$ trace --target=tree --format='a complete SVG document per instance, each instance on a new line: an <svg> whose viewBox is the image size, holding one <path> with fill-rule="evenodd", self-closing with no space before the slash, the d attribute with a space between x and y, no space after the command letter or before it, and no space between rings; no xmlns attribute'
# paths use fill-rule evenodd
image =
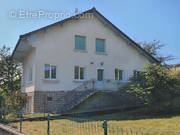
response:
<svg viewBox="0 0 180 135"><path fill-rule="evenodd" d="M9 54L10 49L5 46L3 46L1 50L0 48L0 85L1 83L0 88L3 89L3 92L8 92L9 89L11 91L18 90L20 89L21 75L21 68L20 64L17 63L13 60L12 59L10 53Z"/></svg>
<svg viewBox="0 0 180 135"><path fill-rule="evenodd" d="M25 98L22 97L20 93L21 79L21 66L20 64L15 62L11 57L10 52L10 48L3 46L4 47L0 48L0 91L0 102L1 110L3 107L3 111L5 110L7 111L12 110L16 111L21 110L23 106L25 103Z"/></svg>
<svg viewBox="0 0 180 135"><path fill-rule="evenodd" d="M142 101L146 104L152 107L158 106L160 103L161 107L162 107L165 102L169 107L171 104L172 103L167 101L170 101L176 96L179 91L176 90L176 86L178 82L177 78L173 76L170 75L167 67L162 65L154 64L146 64L144 68L140 73L136 75L131 78L132 83L130 89L127 91L132 94L133 94Z"/></svg>
<svg viewBox="0 0 180 135"><path fill-rule="evenodd" d="M161 62L164 62L169 61L174 59L176 58L172 55L162 56L159 51L159 50L165 46L164 44L161 44L159 40L153 40L152 42L148 42L144 41L139 43L144 49L158 60Z"/></svg>

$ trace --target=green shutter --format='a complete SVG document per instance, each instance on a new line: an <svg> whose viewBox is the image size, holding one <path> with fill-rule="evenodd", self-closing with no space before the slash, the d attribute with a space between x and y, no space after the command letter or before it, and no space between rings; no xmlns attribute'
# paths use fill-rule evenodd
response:
<svg viewBox="0 0 180 135"><path fill-rule="evenodd" d="M86 38L82 36L75 36L75 49L80 50L86 50Z"/></svg>
<svg viewBox="0 0 180 135"><path fill-rule="evenodd" d="M103 52L104 54L105 50L105 40L103 39L96 39L96 52Z"/></svg>

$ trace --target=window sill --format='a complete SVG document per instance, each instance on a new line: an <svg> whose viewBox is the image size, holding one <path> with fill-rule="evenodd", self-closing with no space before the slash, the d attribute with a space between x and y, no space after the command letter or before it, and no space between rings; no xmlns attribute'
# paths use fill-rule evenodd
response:
<svg viewBox="0 0 180 135"><path fill-rule="evenodd" d="M73 82L82 83L80 82L85 82L87 80L73 80Z"/></svg>
<svg viewBox="0 0 180 135"><path fill-rule="evenodd" d="M56 79L43 79L44 82L51 82L58 83L60 81Z"/></svg>
<svg viewBox="0 0 180 135"><path fill-rule="evenodd" d="M109 55L105 52L95 52L96 54L101 55Z"/></svg>
<svg viewBox="0 0 180 135"><path fill-rule="evenodd" d="M83 50L73 49L74 52L87 53L89 52L87 50Z"/></svg>

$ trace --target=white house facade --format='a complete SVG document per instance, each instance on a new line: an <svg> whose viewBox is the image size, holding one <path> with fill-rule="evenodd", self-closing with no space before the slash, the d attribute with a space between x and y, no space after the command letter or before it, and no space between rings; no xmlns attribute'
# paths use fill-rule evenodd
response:
<svg viewBox="0 0 180 135"><path fill-rule="evenodd" d="M63 110L67 106L72 109L72 105L66 105L68 101L76 97L78 94L74 94L73 90L83 89L92 90L105 90L118 89L118 84L128 81L135 71L139 71L146 63L158 61L154 58L123 33L104 17L94 8L79 15L79 18L69 18L59 22L21 36L13 53L13 58L21 62L23 66L22 92L27 94L28 99L27 112L41 112L50 110L59 111ZM90 17L82 17L81 15L89 13ZM93 94L91 92L86 92L84 96ZM85 98L81 97L82 101ZM106 85L110 82L110 85Z"/></svg>

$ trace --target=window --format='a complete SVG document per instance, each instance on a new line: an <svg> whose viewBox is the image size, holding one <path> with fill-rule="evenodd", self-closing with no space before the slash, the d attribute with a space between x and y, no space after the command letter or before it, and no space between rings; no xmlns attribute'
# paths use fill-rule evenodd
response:
<svg viewBox="0 0 180 135"><path fill-rule="evenodd" d="M115 80L123 80L125 78L123 77L124 71L123 70L115 69Z"/></svg>
<svg viewBox="0 0 180 135"><path fill-rule="evenodd" d="M77 80L84 80L85 78L85 72L84 74L85 68L77 66L75 66L74 71L74 79Z"/></svg>
<svg viewBox="0 0 180 135"><path fill-rule="evenodd" d="M52 97L48 96L47 99L48 102L52 101Z"/></svg>
<svg viewBox="0 0 180 135"><path fill-rule="evenodd" d="M82 36L75 36L75 48L76 50L80 50L85 51L86 49L86 37Z"/></svg>
<svg viewBox="0 0 180 135"><path fill-rule="evenodd" d="M44 78L47 79L56 79L56 66L54 66L49 64L45 64L45 71Z"/></svg>
<svg viewBox="0 0 180 135"><path fill-rule="evenodd" d="M105 53L106 49L105 51L105 40L103 39L96 39L96 52Z"/></svg>
<svg viewBox="0 0 180 135"><path fill-rule="evenodd" d="M28 81L31 82L32 80L32 68L29 69Z"/></svg>

